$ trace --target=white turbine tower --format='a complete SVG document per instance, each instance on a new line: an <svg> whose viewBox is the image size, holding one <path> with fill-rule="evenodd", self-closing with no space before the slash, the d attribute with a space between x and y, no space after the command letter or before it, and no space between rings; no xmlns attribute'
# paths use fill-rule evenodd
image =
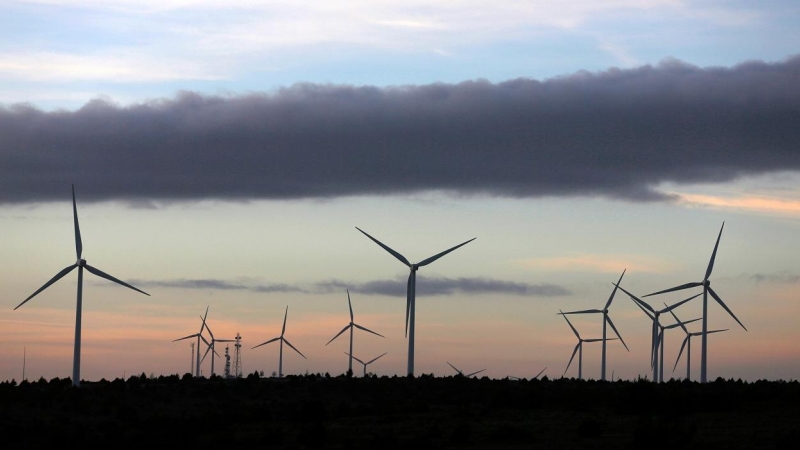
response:
<svg viewBox="0 0 800 450"><path fill-rule="evenodd" d="M196 354L196 358L195 377L200 377L200 366L201 362L200 351L200 343L201 339L209 348L211 344L205 339L202 333L204 329L209 307L208 305L204 316L201 316L201 321L202 319L200 330L196 333L180 338L174 340L171 342L175 342L191 338L197 338Z"/></svg>
<svg viewBox="0 0 800 450"><path fill-rule="evenodd" d="M251 348L253 349L271 343L271 342L280 341L279 366L278 377L281 378L283 377L282 367L283 345L285 343L294 350L301 356L305 359L308 359L286 339L284 337L286 325L286 321L288 314L288 305L286 308L282 329L280 336L271 339L255 346Z"/></svg>
<svg viewBox="0 0 800 450"><path fill-rule="evenodd" d="M13 309L16 310L38 294L78 267L77 299L76 304L76 318L74 348L72 381L72 385L76 387L80 386L80 363L81 341L82 302L83 272L84 269L95 275L149 296L149 294L106 273L89 265L86 260L82 258L82 243L79 226L75 196L74 184L72 186L73 213L74 223L74 227L77 261L62 270L27 298Z"/></svg>
<svg viewBox="0 0 800 450"><path fill-rule="evenodd" d="M627 294L631 299L652 321L651 338L651 366L653 370L653 382L663 382L663 332L665 328L673 328L679 326L680 322L669 326L663 326L660 322L660 315L664 313L669 312L681 305L699 296L700 294L695 295L670 306L665 305L664 309L656 310L646 303L620 286L618 286L620 290ZM700 319L695 319L686 323L693 322ZM659 347L661 355L659 356Z"/></svg>
<svg viewBox="0 0 800 450"><path fill-rule="evenodd" d="M704 277L702 281L688 283L671 288L645 295L644 297L686 289L701 286L703 287L703 303L701 345L701 383L707 383L707 338L708 334L707 319L708 293L712 296L722 308L726 310L746 332L747 330L742 323L725 304L718 295L711 287L709 278L712 272L720 239L724 226L724 221L720 230Z"/></svg>
<svg viewBox="0 0 800 450"><path fill-rule="evenodd" d="M455 370L458 374L458 375L463 376L467 378L469 378L473 376L486 370L488 369L482 369L468 374L464 374L463 371L457 368L450 363L446 361L449 366Z"/></svg>
<svg viewBox="0 0 800 450"><path fill-rule="evenodd" d="M402 255L371 236L359 228L355 227L362 233L404 264L409 267L410 271L407 284L406 330L406 335L409 341L408 348L408 358L407 371L408 375L413 376L414 372L414 342L415 320L415 287L416 273L418 269L431 263L460 247L476 239L477 238L473 238L442 252L428 258L418 263L414 264L410 262Z"/></svg>
<svg viewBox="0 0 800 450"><path fill-rule="evenodd" d="M564 372L564 376L569 368L577 352L579 356L578 367L578 379L582 381L582 347L584 342L598 342L606 340L615 340L618 338L611 338L605 339L599 338L587 339L583 339L575 328L568 319L566 314L560 311L560 315L565 319L575 335L578 339L578 342L573 350L572 355Z"/></svg>
<svg viewBox="0 0 800 450"><path fill-rule="evenodd" d="M607 324L611 326L611 327L628 352L629 350L623 339L621 337L608 314L608 310L614 298L618 285L625 273L625 269L623 272L614 288L602 310L596 309L566 312L560 314L589 314L598 313L603 315L602 351L601 362L601 380L606 381L606 348L607 334Z"/></svg>
<svg viewBox="0 0 800 450"><path fill-rule="evenodd" d="M680 325L686 335L682 344L673 369L674 372L685 348L687 350L686 365L686 380L691 381L691 338L702 334L702 332L689 332L687 328L683 325ZM727 331L729 329L719 329L713 330L706 332L709 334ZM674 312L670 311L676 321L680 322Z"/></svg>
<svg viewBox="0 0 800 450"><path fill-rule="evenodd" d="M350 353L344 352L347 355L351 357L363 365L363 376L366 377L367 373L367 366L380 358L388 353L389 352L386 352L376 357L369 361L365 362L356 357L351 355Z"/></svg>
<svg viewBox="0 0 800 450"><path fill-rule="evenodd" d="M347 325L326 344L326 346L347 330L350 329L349 350L348 355L352 355L353 351L353 341L354 327L368 332L381 337L385 337L384 336L355 323L351 301L348 288L347 292L349 309L350 313L350 321L348 325ZM348 371L352 376L352 361L354 357L350 356L349 361L349 367Z"/></svg>

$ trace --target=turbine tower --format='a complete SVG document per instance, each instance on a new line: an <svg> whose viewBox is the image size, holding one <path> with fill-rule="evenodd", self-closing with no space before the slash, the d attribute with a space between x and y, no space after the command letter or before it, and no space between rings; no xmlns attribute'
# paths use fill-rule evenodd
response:
<svg viewBox="0 0 800 450"><path fill-rule="evenodd" d="M253 349L276 341L280 341L279 366L278 377L281 378L283 377L282 367L283 345L285 343L299 354L305 359L308 359L298 350L286 339L284 337L286 325L286 320L288 313L288 307L287 305L281 333L279 336L252 347Z"/></svg>
<svg viewBox="0 0 800 450"><path fill-rule="evenodd" d="M575 335L578 339L578 342L573 350L572 355L564 372L566 374L575 356L576 352L577 352L579 356L578 367L578 379L582 381L582 347L584 342L599 342L605 340L601 338L585 339L581 338L578 332L568 319L566 313L560 311L560 315L565 319ZM610 338L606 340L615 340L618 338Z"/></svg>
<svg viewBox="0 0 800 450"><path fill-rule="evenodd" d="M606 381L606 351L607 331L607 324L609 324L628 352L629 350L623 339L621 337L608 314L608 310L614 298L618 285L625 273L625 269L616 284L602 310L596 309L566 312L560 314L587 314L598 313L603 315L602 351L601 364L601 380Z"/></svg>
<svg viewBox="0 0 800 450"><path fill-rule="evenodd" d="M356 328L363 330L378 336L383 337L384 336L355 323L351 301L348 288L347 292L349 309L350 313L350 322L326 344L326 346L347 330L350 329L349 344L349 355L353 354L353 329ZM353 374L352 365L353 357L351 356L349 358L349 366L348 373Z"/></svg>
<svg viewBox="0 0 800 450"><path fill-rule="evenodd" d="M359 228L355 227L362 233L385 250L396 258L410 269L407 285L406 329L406 335L409 341L408 348L408 355L407 374L412 377L414 373L414 343L415 321L415 287L416 273L418 269L431 263L460 247L476 239L477 238L473 238L415 264L411 263L402 255L371 236Z"/></svg>
<svg viewBox="0 0 800 450"><path fill-rule="evenodd" d="M726 310L746 332L747 330L742 323L733 313L711 287L709 278L712 272L719 243L724 226L724 221L721 227L704 277L702 281L688 283L671 288L645 295L644 297L686 289L701 286L703 287L703 303L701 345L701 383L707 383L707 343L708 329L707 325L708 293L712 296L722 308Z"/></svg>
<svg viewBox="0 0 800 450"><path fill-rule="evenodd" d="M80 364L81 342L82 302L83 278L83 273L84 269L95 275L149 296L149 294L106 273L89 265L86 260L82 258L82 243L79 226L75 196L74 184L72 190L74 229L77 261L62 270L27 298L13 309L16 310L38 294L76 268L78 268L78 275L76 309L76 316L72 381L72 385L76 387L80 386Z"/></svg>

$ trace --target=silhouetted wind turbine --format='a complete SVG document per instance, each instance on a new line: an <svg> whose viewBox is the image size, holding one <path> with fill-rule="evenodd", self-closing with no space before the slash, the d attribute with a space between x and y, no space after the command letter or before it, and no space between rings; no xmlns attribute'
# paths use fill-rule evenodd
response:
<svg viewBox="0 0 800 450"><path fill-rule="evenodd" d="M305 359L308 359L286 339L284 337L286 325L286 320L288 313L288 305L286 308L282 329L280 336L271 339L255 346L251 348L253 349L271 343L271 342L280 341L279 366L279 370L278 375L281 379L283 375L282 368L283 344L285 343L299 354Z"/></svg>
<svg viewBox="0 0 800 450"><path fill-rule="evenodd" d="M701 383L707 383L707 337L708 333L707 324L707 307L708 303L707 299L709 293L736 321L746 332L747 330L742 323L725 304L717 294L711 287L709 278L712 272L719 243L724 226L724 221L721 227L703 280L698 282L691 282L671 288L645 295L644 297L686 289L701 286L703 287L703 304L702 323L701 346Z"/></svg>
<svg viewBox="0 0 800 450"><path fill-rule="evenodd" d="M347 292L349 309L350 313L350 323L346 326L326 344L326 346L347 330L350 329L349 351L350 349L349 355L352 355L353 349L353 329L356 328L363 330L378 336L383 337L384 336L355 323L351 301L348 288ZM352 374L352 361L354 357L350 356L349 363L349 367L348 371Z"/></svg>
<svg viewBox="0 0 800 450"><path fill-rule="evenodd" d="M205 338L202 334L203 331L206 326L205 322L207 317L209 307L208 306L204 315L205 316L201 316L201 326L198 332L184 337L173 340L175 342L186 339L193 338L197 338L196 353L196 361L195 376L198 377L200 376L200 366L201 362L200 351L200 343L201 339L209 348L211 345Z"/></svg>
<svg viewBox="0 0 800 450"><path fill-rule="evenodd" d="M459 369L454 366L450 363L446 361L448 365L454 369L458 374L467 378L471 377L486 370L488 369L482 369L478 371L467 374L465 374Z"/></svg>
<svg viewBox="0 0 800 450"><path fill-rule="evenodd" d="M363 362L363 361L356 357L351 355L350 353L344 352L344 353L363 365L363 376L365 377L367 374L367 366L380 358L388 353L389 352L386 352L378 356L367 362Z"/></svg>
<svg viewBox="0 0 800 450"><path fill-rule="evenodd" d="M36 291L13 309L16 310L38 294L76 268L78 268L78 276L76 310L76 317L72 381L72 385L76 387L80 385L80 361L81 339L82 301L83 273L84 269L95 275L149 296L149 294L106 273L89 265L82 257L82 243L79 226L75 196L74 184L72 190L73 210L76 253L77 261L73 264L63 269Z"/></svg>
<svg viewBox="0 0 800 450"><path fill-rule="evenodd" d="M599 342L605 340L601 338L585 339L581 338L578 332L568 319L566 314L560 311L560 315L565 319L575 335L578 339L578 342L573 350L572 355L564 372L564 376L569 368L577 351L579 355L578 370L578 379L582 381L582 347L584 342ZM615 340L618 338L609 338L606 340Z"/></svg>
<svg viewBox="0 0 800 450"><path fill-rule="evenodd" d="M620 286L618 286L620 290L626 293L631 299L652 321L651 342L651 366L653 370L653 378L654 382L663 382L663 330L666 328L673 328L679 325L676 324L666 327L660 324L660 315L669 311L670 312L675 308L699 296L700 294L695 295L670 306L665 305L664 309L656 310L639 298L629 292ZM659 360L659 347L661 347L661 356ZM700 319L695 319L686 323L693 322Z"/></svg>
<svg viewBox="0 0 800 450"><path fill-rule="evenodd" d="M685 347L687 351L687 359L686 363L687 369L686 379L690 381L691 353L691 337L696 336L702 334L702 332L689 332L687 328L683 325L680 325L686 335L682 344L674 366L673 371L674 373L681 356ZM712 330L707 332L708 334L726 331L729 329L718 329L716 330ZM670 311L676 321L680 322L679 320L673 311Z"/></svg>
<svg viewBox="0 0 800 450"><path fill-rule="evenodd" d="M574 314L599 313L603 315L602 353L601 362L601 380L605 382L606 376L606 347L607 329L606 324L610 325L627 350L629 350L623 339L621 337L608 314L608 310L614 298L618 285L625 273L624 269L618 281L614 286L615 286L606 303L602 310L596 309L566 312L561 314Z"/></svg>
<svg viewBox="0 0 800 450"><path fill-rule="evenodd" d="M211 358L211 377L215 374L214 364L215 360L214 356L220 356L215 349L215 344L218 342L222 342L226 343L233 342L237 341L234 339L216 339L213 334L210 328L206 322L204 322L205 328L208 332L210 336L211 340L208 346L206 351L203 356L201 363L202 363L210 351L212 353Z"/></svg>
<svg viewBox="0 0 800 450"><path fill-rule="evenodd" d="M473 238L442 252L428 258L418 263L414 264L410 262L402 255L371 236L359 228L355 227L362 233L404 264L409 267L410 271L407 284L406 330L406 334L409 340L408 349L408 357L407 374L413 376L414 370L414 342L415 320L415 287L416 273L419 268L429 264L460 247L476 239L477 238Z"/></svg>

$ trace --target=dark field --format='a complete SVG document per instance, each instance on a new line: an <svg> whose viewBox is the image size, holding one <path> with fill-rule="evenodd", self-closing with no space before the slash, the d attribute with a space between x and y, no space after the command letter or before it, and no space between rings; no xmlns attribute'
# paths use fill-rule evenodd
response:
<svg viewBox="0 0 800 450"><path fill-rule="evenodd" d="M237 380L194 378L188 375L152 378L137 376L124 380L83 382L79 388L72 387L69 379L0 384L0 440L3 448L40 448L53 445L122 448L145 448L178 445L182 447L289 448L458 449L603 448L628 449L793 448L800 440L800 385L795 381L759 381L750 383L720 379L706 384L673 381L657 385L646 380L603 382L562 379L522 380L452 377L332 377L317 374L263 379L254 374Z"/></svg>

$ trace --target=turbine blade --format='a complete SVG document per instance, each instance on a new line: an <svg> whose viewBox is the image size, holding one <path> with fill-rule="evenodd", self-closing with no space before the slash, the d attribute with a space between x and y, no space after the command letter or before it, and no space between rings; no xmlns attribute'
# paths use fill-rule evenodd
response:
<svg viewBox="0 0 800 450"><path fill-rule="evenodd" d="M200 363L202 364L204 361L208 353L212 350L213 346L209 345L204 353L203 357L201 359Z"/></svg>
<svg viewBox="0 0 800 450"><path fill-rule="evenodd" d="M85 268L90 272L98 276L106 279L141 293L149 296L151 295L139 289L116 278L106 273L87 264L85 264Z"/></svg>
<svg viewBox="0 0 800 450"><path fill-rule="evenodd" d="M736 321L745 331L747 331L746 327L741 322L725 304L721 299L710 286L708 286L708 290L709 292L712 296Z"/></svg>
<svg viewBox="0 0 800 450"><path fill-rule="evenodd" d="M676 321L677 322L679 323L684 332L688 335L689 333L688 329L685 326L679 319L675 313L673 312L675 311L669 310L670 313ZM667 306L666 302L665 304L664 302L665 306Z"/></svg>
<svg viewBox="0 0 800 450"><path fill-rule="evenodd" d="M604 310L607 310L610 306L614 297L619 284L625 273L626 269L624 269L618 281L614 286L615 286L611 293L607 302L605 305Z"/></svg>
<svg viewBox="0 0 800 450"><path fill-rule="evenodd" d="M348 352L343 352L347 355L351 357L355 360L362 364L366 364L358 358L349 354Z"/></svg>
<svg viewBox="0 0 800 450"><path fill-rule="evenodd" d="M354 323L352 325L362 330L373 334L381 337L385 337L384 336L371 330Z"/></svg>
<svg viewBox="0 0 800 450"><path fill-rule="evenodd" d="M601 338L592 338L590 339L583 339L583 342L600 342L604 340ZM606 340L617 340L617 338L606 338Z"/></svg>
<svg viewBox="0 0 800 450"><path fill-rule="evenodd" d="M535 379L539 377L547 368L546 366L545 368L540 371L534 378Z"/></svg>
<svg viewBox="0 0 800 450"><path fill-rule="evenodd" d="M77 263L67 267L63 269L42 286L13 309L16 310L32 298L63 277L77 267Z"/></svg>
<svg viewBox="0 0 800 450"><path fill-rule="evenodd" d="M693 287L701 286L704 284L700 282L691 282L682 285L667 289L649 294L642 296L645 297L676 291L686 289Z"/></svg>
<svg viewBox="0 0 800 450"><path fill-rule="evenodd" d="M288 304L285 311L285 315L282 328L281 337L285 334L286 321L288 314Z"/></svg>
<svg viewBox="0 0 800 450"><path fill-rule="evenodd" d="M730 329L719 329L715 330L707 331L706 334L710 334L720 332L728 331Z"/></svg>
<svg viewBox="0 0 800 450"><path fill-rule="evenodd" d="M351 301L349 293L349 288L347 291L349 309L350 315L350 319L352 323L354 320L354 316Z"/></svg>
<svg viewBox="0 0 800 450"><path fill-rule="evenodd" d="M630 297L637 305L641 305L640 308L648 310L654 314L655 314L655 310L649 305L645 302L636 296L626 290L617 284L614 285L616 286Z"/></svg>
<svg viewBox="0 0 800 450"><path fill-rule="evenodd" d="M283 337L283 342L284 342L290 347L303 357L305 359L307 359L301 352L292 345L289 341L284 338Z"/></svg>
<svg viewBox="0 0 800 450"><path fill-rule="evenodd" d="M79 226L75 196L74 183L72 186L73 207L74 227L75 235L76 255L76 259L80 261L82 254L82 243Z"/></svg>
<svg viewBox="0 0 800 450"><path fill-rule="evenodd" d="M613 330L628 351L630 350L619 333L613 322L610 317L611 316L605 315L606 319Z"/></svg>
<svg viewBox="0 0 800 450"><path fill-rule="evenodd" d="M191 335L190 335L177 339L173 340L172 342L174 342L190 338L195 338L199 335L196 333Z"/></svg>
<svg viewBox="0 0 800 450"><path fill-rule="evenodd" d="M581 345L581 341L579 341L577 345L575 347L573 351L572 355L564 372L565 375L570 366L572 361L573 361L574 357Z"/></svg>
<svg viewBox="0 0 800 450"><path fill-rule="evenodd" d="M458 248L463 246L477 238L472 238L462 243L428 258L418 263L417 266L420 267L427 265Z"/></svg>
<svg viewBox="0 0 800 450"><path fill-rule="evenodd" d="M564 319L565 319L575 335L580 341L580 336L578 332L568 319L566 315L562 312L561 314Z"/></svg>
<svg viewBox="0 0 800 450"><path fill-rule="evenodd" d="M673 368L673 372L674 372L681 357L685 347L690 337L688 334L684 339L677 357ZM687 355L688 359L689 355Z"/></svg>
<svg viewBox="0 0 800 450"><path fill-rule="evenodd" d="M488 369L483 369L466 375L466 377L471 377Z"/></svg>
<svg viewBox="0 0 800 450"><path fill-rule="evenodd" d="M446 361L447 364L451 367L459 374L463 374L462 372L450 363Z"/></svg>
<svg viewBox="0 0 800 450"><path fill-rule="evenodd" d="M199 337L206 345L210 347L211 345L205 338L204 336L200 335L199 336Z"/></svg>
<svg viewBox="0 0 800 450"><path fill-rule="evenodd" d="M661 310L660 313L663 313L669 311L676 308L681 305L686 303L691 300L701 295L703 293L702 292L693 296L681 301L676 303Z"/></svg>
<svg viewBox="0 0 800 450"><path fill-rule="evenodd" d="M597 309L589 309L587 310L571 311L565 312L561 312L560 310L560 314L564 315L569 314L578 314L597 313L601 313L604 311Z"/></svg>
<svg viewBox="0 0 800 450"><path fill-rule="evenodd" d="M704 281L708 279L712 272L715 259L722 231L724 227L724 222L723 222L718 235L709 263L707 270L705 274Z"/></svg>
<svg viewBox="0 0 800 450"><path fill-rule="evenodd" d="M332 342L334 340L352 326L349 324L346 326L330 340L325 344L326 346Z"/></svg>
<svg viewBox="0 0 800 450"><path fill-rule="evenodd" d="M639 299L629 295L629 296L634 303L652 320L650 321L655 321L655 316L648 311L645 307L646 306L652 310L648 305Z"/></svg>
<svg viewBox="0 0 800 450"><path fill-rule="evenodd" d="M370 239L392 255L407 266L411 266L411 264L404 256L382 243L368 234L356 226L356 229L357 229Z"/></svg>
<svg viewBox="0 0 800 450"><path fill-rule="evenodd" d="M273 342L277 341L281 339L281 337L276 337L257 345L251 348L253 349L270 343Z"/></svg>
<svg viewBox="0 0 800 450"><path fill-rule="evenodd" d="M370 363L374 362L380 358L388 353L389 352L386 352L381 355L375 358L374 358L365 364L372 364Z"/></svg>

